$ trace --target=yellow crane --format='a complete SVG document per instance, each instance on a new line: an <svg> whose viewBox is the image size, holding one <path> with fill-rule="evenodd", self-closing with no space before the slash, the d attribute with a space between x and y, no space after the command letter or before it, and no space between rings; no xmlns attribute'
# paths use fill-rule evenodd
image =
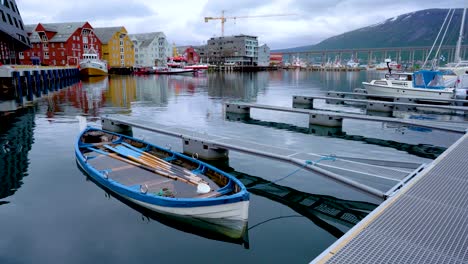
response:
<svg viewBox="0 0 468 264"><path fill-rule="evenodd" d="M244 16L231 16L226 17L224 14L225 11L223 9L220 17L205 17L204 19L206 24L209 20L220 20L221 22L221 36L224 36L224 23L225 23L227 19L231 19L248 18L266 17L283 16L287 16L296 15L294 14L274 14L264 15Z"/></svg>

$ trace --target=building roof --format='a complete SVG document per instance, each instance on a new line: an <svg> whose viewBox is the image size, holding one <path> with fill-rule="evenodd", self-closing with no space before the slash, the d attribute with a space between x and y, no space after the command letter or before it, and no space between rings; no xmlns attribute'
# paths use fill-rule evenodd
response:
<svg viewBox="0 0 468 264"><path fill-rule="evenodd" d="M94 32L97 37L99 38L102 43L103 44L107 44L115 33L121 31L123 27L121 26L119 27L106 27L94 28Z"/></svg>
<svg viewBox="0 0 468 264"><path fill-rule="evenodd" d="M161 35L165 37L165 34L162 32L153 32L149 33L131 34L129 35L132 40L135 39L139 42L139 46L142 47L148 47L152 41L156 38L161 36Z"/></svg>
<svg viewBox="0 0 468 264"><path fill-rule="evenodd" d="M72 34L78 29L84 26L87 22L69 22L67 23L40 23L47 31L56 32L56 34L48 41L51 42L64 42L69 39ZM40 38L38 33L33 31L30 37L31 43L36 43L40 42ZM33 30L38 26L36 25L31 25L35 27L34 28ZM30 25L26 25L26 27L32 26Z"/></svg>
<svg viewBox="0 0 468 264"><path fill-rule="evenodd" d="M36 27L38 25L34 25L30 24L28 25L24 25L24 29L26 33L32 33Z"/></svg>

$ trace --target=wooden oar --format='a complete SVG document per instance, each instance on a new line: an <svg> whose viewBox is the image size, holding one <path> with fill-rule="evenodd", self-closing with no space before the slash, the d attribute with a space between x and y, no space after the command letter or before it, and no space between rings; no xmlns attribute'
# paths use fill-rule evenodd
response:
<svg viewBox="0 0 468 264"><path fill-rule="evenodd" d="M190 179L181 178L184 176L182 175L176 175L170 174L154 168L152 168L154 172L155 172L161 175L172 178L172 179L177 180L183 181L194 185L197 186L197 192L202 193L206 193L211 191L211 189L207 183L194 180L189 178ZM124 150L120 150L107 145L102 146L120 155L137 162L147 167L149 166L151 169L151 163L145 162L145 161L130 155L128 155L124 152L131 149Z"/></svg>
<svg viewBox="0 0 468 264"><path fill-rule="evenodd" d="M116 153L109 153L102 150L95 149L93 148L88 148L91 150L116 159L133 165L137 167L142 168L147 170L158 174L159 175L172 179L176 181L179 181L198 186L197 182L190 181L186 179L158 170L134 161L124 158L120 156Z"/></svg>
<svg viewBox="0 0 468 264"><path fill-rule="evenodd" d="M186 177L190 178L195 181L203 182L207 183L203 179L192 172L188 170L175 165L170 163L151 154L122 141L122 145L123 145L143 155L139 158L141 159L152 162L152 164L156 167L161 167L161 166L175 173L179 172L182 173L186 174Z"/></svg>

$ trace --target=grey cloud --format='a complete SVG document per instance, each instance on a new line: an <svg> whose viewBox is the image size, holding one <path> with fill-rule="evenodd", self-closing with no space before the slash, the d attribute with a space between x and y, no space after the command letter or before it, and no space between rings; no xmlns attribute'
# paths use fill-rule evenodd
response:
<svg viewBox="0 0 468 264"><path fill-rule="evenodd" d="M154 10L143 4L132 1L112 0L101 0L99 1L94 1L91 6L87 3L79 2L70 3L67 8L58 13L55 19L58 21L79 21L102 20L109 20L132 17L138 18L152 16L156 14Z"/></svg>
<svg viewBox="0 0 468 264"><path fill-rule="evenodd" d="M209 0L206 4L203 9L202 15L206 16L210 16L221 15L221 11L224 10L226 11L226 16L233 16L244 15L248 12L260 7L269 5L273 2L270 0L259 0L255 1L247 0L222 1L217 0Z"/></svg>

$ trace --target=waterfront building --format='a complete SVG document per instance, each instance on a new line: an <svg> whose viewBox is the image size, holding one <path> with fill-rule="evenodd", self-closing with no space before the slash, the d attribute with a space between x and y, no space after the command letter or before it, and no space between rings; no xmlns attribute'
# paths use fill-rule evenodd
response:
<svg viewBox="0 0 468 264"><path fill-rule="evenodd" d="M177 48L177 55L183 57L187 64L191 65L194 64L198 64L200 61L200 56L198 52L196 47L192 46L180 46L178 47Z"/></svg>
<svg viewBox="0 0 468 264"><path fill-rule="evenodd" d="M18 8L15 0L9 0L5 1L1 1L0 8L1 17L0 24L0 64L19 64L19 57L22 51L30 48L30 41L28 37Z"/></svg>
<svg viewBox="0 0 468 264"><path fill-rule="evenodd" d="M263 44L258 47L258 66L269 66L270 64L270 49L267 44Z"/></svg>
<svg viewBox="0 0 468 264"><path fill-rule="evenodd" d="M93 28L96 35L100 40L102 44L102 49L103 59L107 61L110 68L110 71L124 69L128 69L132 68L135 64L135 54L134 45L128 34L126 29L122 26L118 27L107 27Z"/></svg>
<svg viewBox="0 0 468 264"><path fill-rule="evenodd" d="M34 64L62 66L69 65L78 65L80 59L83 53L87 53L94 50L98 53L98 57L102 59L102 47L101 42L94 33L93 27L87 22L71 22L67 23L40 23L36 25L26 25L25 28L29 36L31 43L31 49L27 50L20 54L20 58L21 64Z"/></svg>
<svg viewBox="0 0 468 264"><path fill-rule="evenodd" d="M156 66L161 66L166 64L167 58L171 56L171 48L164 33L162 32L151 32L153 33L130 34L130 39L133 41L135 54L135 66L147 67Z"/></svg>
<svg viewBox="0 0 468 264"><path fill-rule="evenodd" d="M256 36L240 35L233 36L227 36L212 38L208 40L206 47L200 55L203 54L201 58L211 64L218 64L253 65L257 65L258 61L258 41Z"/></svg>
<svg viewBox="0 0 468 264"><path fill-rule="evenodd" d="M283 64L283 54L281 53L270 53L270 65L274 66L278 66Z"/></svg>

